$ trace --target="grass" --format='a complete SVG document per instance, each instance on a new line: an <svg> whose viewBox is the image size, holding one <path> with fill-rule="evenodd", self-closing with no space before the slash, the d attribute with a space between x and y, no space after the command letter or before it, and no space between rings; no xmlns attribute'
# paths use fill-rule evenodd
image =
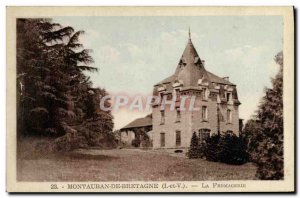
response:
<svg viewBox="0 0 300 198"><path fill-rule="evenodd" d="M255 179L256 168L253 164L249 163L242 165L230 165L208 161L201 159L188 159L179 154L171 155L161 151L143 151L138 149L104 150L98 150L92 149L90 150L80 150L70 153L53 154L43 155L33 154L19 155L18 162L17 179L20 181L189 181L212 180L251 180Z"/></svg>

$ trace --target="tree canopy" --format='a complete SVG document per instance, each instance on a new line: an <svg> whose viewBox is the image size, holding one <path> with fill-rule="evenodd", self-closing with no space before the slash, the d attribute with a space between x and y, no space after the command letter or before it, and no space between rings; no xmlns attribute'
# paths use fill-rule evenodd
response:
<svg viewBox="0 0 300 198"><path fill-rule="evenodd" d="M279 72L272 81L272 88L265 88L265 95L262 99L258 108L255 118L247 122L244 129L244 134L248 142L248 150L251 155L252 161L256 163L258 167L257 176L261 179L283 179L284 175L283 162L284 162L283 143L283 53L281 52L275 56L275 61L279 66Z"/></svg>
<svg viewBox="0 0 300 198"><path fill-rule="evenodd" d="M90 66L94 59L90 54L91 50L85 49L78 39L85 31L76 31L70 26L64 27L58 23L53 23L51 19L17 19L17 26L17 114L18 136L47 136L59 138L60 142L63 139L68 142L72 142L73 147L78 146L83 141L77 141L79 137L84 139L83 144L96 144L101 140L94 142L96 136L102 138L111 132L113 127L113 122L111 113L102 111L99 106L100 98L108 93L103 89L97 88L93 88L92 83L84 71L95 72L98 68ZM89 127L94 124L98 127Z"/></svg>

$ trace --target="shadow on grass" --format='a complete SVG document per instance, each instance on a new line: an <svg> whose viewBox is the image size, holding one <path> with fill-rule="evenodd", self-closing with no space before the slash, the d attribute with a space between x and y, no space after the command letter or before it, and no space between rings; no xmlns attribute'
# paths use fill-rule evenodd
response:
<svg viewBox="0 0 300 198"><path fill-rule="evenodd" d="M58 160L62 160L66 161L71 160L90 160L105 161L109 160L109 161L118 159L119 157L112 156L106 155L100 155L86 154L74 152L70 152L48 153L42 153L34 152L36 153L32 153L29 155L23 155L18 157L19 159L24 160L37 160L41 159Z"/></svg>
<svg viewBox="0 0 300 198"><path fill-rule="evenodd" d="M70 159L83 160L111 160L118 159L119 157L104 155L94 155L90 154L74 153L69 153L66 155L64 155L64 159L66 157Z"/></svg>

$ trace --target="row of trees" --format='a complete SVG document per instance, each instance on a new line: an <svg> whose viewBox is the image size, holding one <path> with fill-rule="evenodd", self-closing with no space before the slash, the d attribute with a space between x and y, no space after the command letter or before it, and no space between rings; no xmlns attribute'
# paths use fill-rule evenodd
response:
<svg viewBox="0 0 300 198"><path fill-rule="evenodd" d="M275 56L275 61L279 66L280 68L278 73L272 81L272 88L265 88L265 95L262 99L253 119L248 120L240 137L231 134L219 135L214 135L210 137L204 142L200 142L195 133L192 136L190 148L188 154L189 158L205 158L211 161L217 161L232 164L242 164L248 161L254 162L257 166L257 171L256 175L259 179L268 180L276 180L283 179L284 175L284 164L283 141L283 53L281 52Z"/></svg>
<svg viewBox="0 0 300 198"><path fill-rule="evenodd" d="M92 83L84 71L94 72L98 69L90 66L93 60L88 49L84 49L83 45L79 42L79 38L83 31L76 31L71 27L64 27L56 23L52 23L51 19L17 19L17 127L18 139L27 136L43 136L56 138L52 148L59 150L65 150L91 145L102 145L108 139L112 138L113 121L111 113L102 111L99 106L100 98L107 94L104 89L96 88L92 88Z"/></svg>

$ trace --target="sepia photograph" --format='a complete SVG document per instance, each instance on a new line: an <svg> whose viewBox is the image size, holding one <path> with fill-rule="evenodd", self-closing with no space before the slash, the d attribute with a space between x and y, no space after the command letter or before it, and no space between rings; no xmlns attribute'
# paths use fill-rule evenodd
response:
<svg viewBox="0 0 300 198"><path fill-rule="evenodd" d="M293 7L118 7L7 7L7 44L8 48L7 83L7 109L12 108L7 114L7 191L12 192L274 192L294 192L294 36Z"/></svg>

